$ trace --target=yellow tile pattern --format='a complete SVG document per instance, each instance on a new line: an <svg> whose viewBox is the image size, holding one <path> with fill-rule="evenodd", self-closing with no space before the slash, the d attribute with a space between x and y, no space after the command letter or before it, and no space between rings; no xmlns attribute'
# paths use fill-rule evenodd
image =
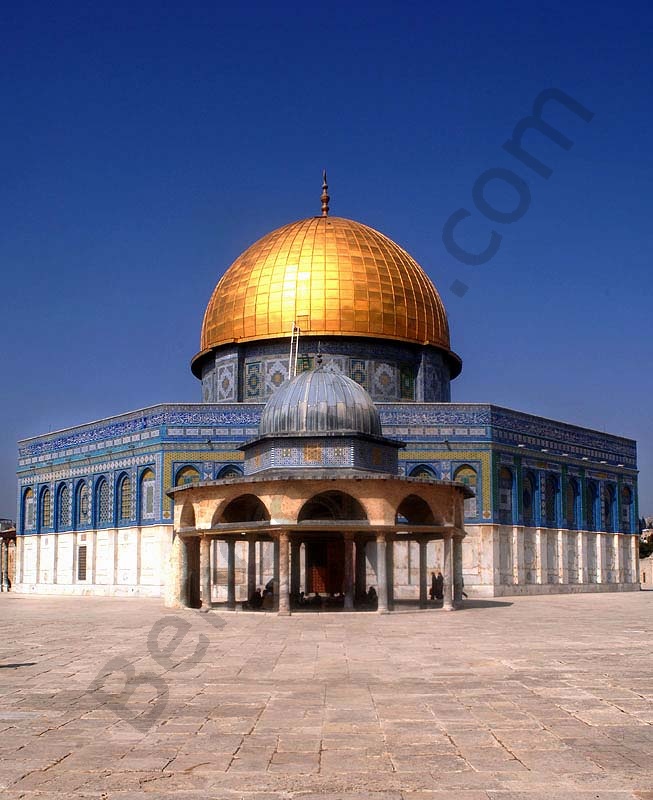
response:
<svg viewBox="0 0 653 800"><path fill-rule="evenodd" d="M409 254L383 234L358 222L336 217L313 217L290 224L269 233L244 252L227 271L217 285L205 312L201 337L202 352L226 343L289 336L295 321L306 334L378 337L431 344L450 350L448 323L442 302L433 284L423 270Z"/></svg>

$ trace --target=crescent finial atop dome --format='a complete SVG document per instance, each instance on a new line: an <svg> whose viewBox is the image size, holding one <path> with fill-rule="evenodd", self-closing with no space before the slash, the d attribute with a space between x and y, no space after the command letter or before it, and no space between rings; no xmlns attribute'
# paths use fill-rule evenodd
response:
<svg viewBox="0 0 653 800"><path fill-rule="evenodd" d="M322 206L322 216L324 217L328 216L330 196L329 197L328 190L327 177L326 168L323 171L323 180L321 200Z"/></svg>

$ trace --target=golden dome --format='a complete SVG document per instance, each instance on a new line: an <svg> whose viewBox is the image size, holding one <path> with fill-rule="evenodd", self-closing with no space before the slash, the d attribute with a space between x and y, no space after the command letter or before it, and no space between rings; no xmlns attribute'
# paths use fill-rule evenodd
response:
<svg viewBox="0 0 653 800"><path fill-rule="evenodd" d="M299 326L303 335L359 337L376 337L436 346L450 352L448 322L442 302L433 284L418 263L402 248L383 234L363 224L339 217L321 216L297 221L269 233L246 250L229 268L216 286L205 312L201 336L201 350L194 361L213 348L225 344L290 336L294 322Z"/></svg>

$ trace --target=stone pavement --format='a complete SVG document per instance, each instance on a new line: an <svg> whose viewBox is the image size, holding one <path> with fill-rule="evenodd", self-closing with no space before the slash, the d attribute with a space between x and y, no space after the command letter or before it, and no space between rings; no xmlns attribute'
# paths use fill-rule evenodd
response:
<svg viewBox="0 0 653 800"><path fill-rule="evenodd" d="M170 612L155 600L0 595L0 795L6 800L21 798L199 798L264 800L334 798L353 800L627 800L653 800L653 593L506 598L501 601L472 601L458 613L408 611L385 616L368 613L296 614L286 619L260 613Z"/></svg>

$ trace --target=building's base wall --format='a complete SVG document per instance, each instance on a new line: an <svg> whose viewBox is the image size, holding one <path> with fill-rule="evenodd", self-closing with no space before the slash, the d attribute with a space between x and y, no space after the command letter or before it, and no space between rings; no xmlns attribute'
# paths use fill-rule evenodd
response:
<svg viewBox="0 0 653 800"><path fill-rule="evenodd" d="M162 597L166 578L164 565L168 563L172 534L172 525L135 527L19 536L17 542L16 580L13 590L20 593L57 595L74 595Z"/></svg>
<svg viewBox="0 0 653 800"><path fill-rule="evenodd" d="M463 574L466 593L472 598L593 592L637 591L639 586L638 537L628 534L499 525L466 526L467 535L463 543Z"/></svg>
<svg viewBox="0 0 653 800"><path fill-rule="evenodd" d="M463 543L463 572L465 591L470 598L483 598L589 592L636 591L640 586L637 537L631 535L491 525L478 525L466 527L467 535ZM171 567L172 525L162 525L18 537L16 580L12 590L23 593L50 595L164 597L166 586L174 582ZM416 542L395 541L393 549L393 597L397 601L419 600L419 549ZM216 541L212 546L212 601L226 602L226 543ZM257 585L263 587L273 577L273 547L271 542L257 544ZM244 540L236 545L236 598L239 603L247 599L247 544ZM428 583L443 564L442 541L428 543L427 552ZM376 552L374 547L367 547L366 586L376 586ZM79 578L80 547L86 547L86 578ZM302 567L301 588L306 588L305 577Z"/></svg>

